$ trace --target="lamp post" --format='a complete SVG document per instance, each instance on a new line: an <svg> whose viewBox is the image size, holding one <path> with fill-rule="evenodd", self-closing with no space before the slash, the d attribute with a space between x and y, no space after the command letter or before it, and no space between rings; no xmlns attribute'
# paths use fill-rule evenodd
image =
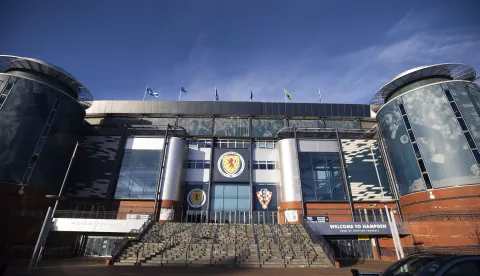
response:
<svg viewBox="0 0 480 276"><path fill-rule="evenodd" d="M78 148L81 143L77 142L72 155L64 178L58 195L46 195L45 197L48 199L55 200L55 203L53 207L49 206L41 229L29 264L27 272L31 274L40 260L43 252L48 235L53 224L53 219L60 200L66 199L66 197L62 196L66 181L69 175L72 164Z"/></svg>

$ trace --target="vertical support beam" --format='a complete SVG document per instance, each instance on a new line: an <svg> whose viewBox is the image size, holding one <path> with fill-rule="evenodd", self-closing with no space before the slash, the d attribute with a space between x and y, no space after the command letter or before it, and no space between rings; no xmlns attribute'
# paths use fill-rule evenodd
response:
<svg viewBox="0 0 480 276"><path fill-rule="evenodd" d="M254 193L253 180L253 171L252 167L253 161L253 148L254 138L250 138L249 140L249 174L250 194L249 196L250 200L250 217L254 216L253 215L253 206L254 201L253 197ZM252 119L250 116L249 121L249 129L250 137L251 137L252 130L251 125L252 127Z"/></svg>
<svg viewBox="0 0 480 276"><path fill-rule="evenodd" d="M351 190L348 179L348 175L346 171L345 162L343 154L343 149L340 138L339 137L338 130L339 129L335 128L335 132L338 145L340 158L339 158L341 166L342 176L344 180L344 184L346 189L350 208L353 223L354 221L355 223L355 219L354 210L352 196Z"/></svg>
<svg viewBox="0 0 480 276"><path fill-rule="evenodd" d="M300 192L302 208L302 218L299 219L302 220L303 220L303 216L304 218L307 214L306 215L305 204L303 195L302 182L302 176L300 168L299 149L298 139L297 138L296 127L293 127L295 143L296 150L295 150L297 162L297 167L298 173L300 180Z"/></svg>
<svg viewBox="0 0 480 276"><path fill-rule="evenodd" d="M215 140L212 136L211 141L210 161L210 165L209 178L208 185L207 190L208 188L207 195L207 217L206 215L207 222L209 222L210 216L211 201L212 187L212 180L213 176L214 164L215 163L213 159L214 153L214 144ZM214 121L212 124L214 125Z"/></svg>
<svg viewBox="0 0 480 276"><path fill-rule="evenodd" d="M161 208L161 188L163 177L164 168L166 156L166 152L168 145L168 135L170 127L170 124L167 124L167 126L164 138L162 150L162 153L160 157L160 169L156 188L154 205L153 214L155 216L155 220L157 220L158 215Z"/></svg>

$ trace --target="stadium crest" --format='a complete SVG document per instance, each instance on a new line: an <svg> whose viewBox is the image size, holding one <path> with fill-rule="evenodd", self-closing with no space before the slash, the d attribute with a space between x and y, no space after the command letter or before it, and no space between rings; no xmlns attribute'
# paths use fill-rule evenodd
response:
<svg viewBox="0 0 480 276"><path fill-rule="evenodd" d="M226 152L219 157L217 165L219 172L225 177L230 178L234 178L240 175L241 175L244 170L245 166L245 164L244 160L242 156L236 152L230 151L232 152Z"/></svg>

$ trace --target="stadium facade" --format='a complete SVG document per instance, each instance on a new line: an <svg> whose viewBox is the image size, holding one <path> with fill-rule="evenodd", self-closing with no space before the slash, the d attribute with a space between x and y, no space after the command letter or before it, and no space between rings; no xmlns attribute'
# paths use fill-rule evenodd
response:
<svg viewBox="0 0 480 276"><path fill-rule="evenodd" d="M72 76L60 68L35 59L0 56L0 204L11 225L2 229L3 252L31 254L48 206L53 205L48 195L66 196L56 211L54 224L46 248L66 247L69 254L108 256L116 241L153 214L156 221L172 221L194 223L277 224L305 224L313 234L324 237L334 250L336 258L392 259L395 255L392 230L388 223L388 215L393 213L404 252L422 249L459 251L479 246L480 170L480 88L472 82L476 78L474 69L464 64L442 64L414 68L397 76L378 91L370 104L290 103L234 102L91 101L90 93Z"/></svg>

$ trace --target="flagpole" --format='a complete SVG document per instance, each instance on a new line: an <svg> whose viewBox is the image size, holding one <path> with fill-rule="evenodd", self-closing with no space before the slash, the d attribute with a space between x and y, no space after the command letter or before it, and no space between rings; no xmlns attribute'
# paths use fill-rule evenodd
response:
<svg viewBox="0 0 480 276"><path fill-rule="evenodd" d="M249 86L250 90L250 102L252 102L253 95L252 92L251 85Z"/></svg>
<svg viewBox="0 0 480 276"><path fill-rule="evenodd" d="M148 85L145 90L144 96L142 101L146 100L145 99L148 87Z"/></svg>
<svg viewBox="0 0 480 276"><path fill-rule="evenodd" d="M179 93L178 101L180 101L182 91L181 90L180 88Z"/></svg>
<svg viewBox="0 0 480 276"><path fill-rule="evenodd" d="M319 98L320 103L322 103L322 96L320 90L320 88L318 88Z"/></svg>

